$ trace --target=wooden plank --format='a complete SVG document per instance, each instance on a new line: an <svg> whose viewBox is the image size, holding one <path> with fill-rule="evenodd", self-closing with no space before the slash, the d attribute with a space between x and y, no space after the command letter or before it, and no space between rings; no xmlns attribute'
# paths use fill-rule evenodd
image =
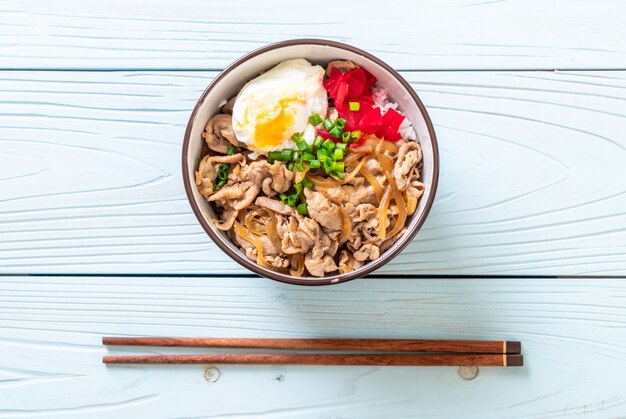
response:
<svg viewBox="0 0 626 419"><path fill-rule="evenodd" d="M464 73L404 72L430 110L440 142L442 171L437 199L427 222L412 244L381 272L407 274L626 275L626 227L625 106L626 72L472 72ZM0 77L0 273L245 273L212 244L193 216L183 191L180 163L180 148L187 119L196 99L215 73L193 72L3 72Z"/></svg>
<svg viewBox="0 0 626 419"><path fill-rule="evenodd" d="M200 5L192 1L134 1L116 0L98 3L69 0L52 2L11 0L3 2L0 30L0 69L221 69L240 56L265 44L287 39L313 37L339 40L368 50L400 69L626 69L626 47L624 27L626 8L621 0L612 0L592 3L582 0L532 1L466 0L390 1L383 4L376 0L335 2L330 0L297 4L285 0L221 2Z"/></svg>
<svg viewBox="0 0 626 419"><path fill-rule="evenodd" d="M288 417L308 418L331 417L360 418L412 417L507 418L537 417L549 418L585 415L591 418L625 417L626 399L622 383L626 367L626 290L623 280L537 279L365 279L342 285L314 289L284 285L257 278L160 278L0 277L0 418L49 417L190 417L265 418ZM454 367L397 368L391 367L217 366L221 373L217 382L206 382L203 365L106 367L101 364L102 355L136 353L131 349L104 349L100 344L101 336L110 334L245 337L356 337L521 340L525 361L524 368L482 368L474 381L461 381ZM139 353L175 353L172 348L147 349ZM189 347L176 353L195 353Z"/></svg>

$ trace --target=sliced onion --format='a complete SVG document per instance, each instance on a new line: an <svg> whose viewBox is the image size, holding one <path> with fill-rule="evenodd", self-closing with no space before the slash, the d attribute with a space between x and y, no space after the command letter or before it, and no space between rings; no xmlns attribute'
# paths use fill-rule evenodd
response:
<svg viewBox="0 0 626 419"><path fill-rule="evenodd" d="M268 263L263 254L263 246L260 240L249 232L243 225L236 221L234 227L235 234L254 245L257 251L257 263L261 266L272 269L272 266Z"/></svg>
<svg viewBox="0 0 626 419"><path fill-rule="evenodd" d="M378 161L383 168L385 170L390 172L393 170L394 166L393 160L389 157L384 154L385 153L381 151L383 143L385 142L384 140L380 140L375 149L375 154L378 160Z"/></svg>
<svg viewBox="0 0 626 419"><path fill-rule="evenodd" d="M292 267L289 272L292 276L301 277L304 272L305 267L304 262L304 256L301 252L296 254L292 255L290 262L291 262L291 267Z"/></svg>
<svg viewBox="0 0 626 419"><path fill-rule="evenodd" d="M386 230L387 214L390 203L392 191L392 189L389 185L385 190L380 202L378 210L379 234L379 239L385 240L386 236Z"/></svg>
<svg viewBox="0 0 626 419"><path fill-rule="evenodd" d="M352 231L352 223L347 213L347 212L343 206L341 205L340 210L342 218L342 230L339 243L340 246L344 244L348 239Z"/></svg>
<svg viewBox="0 0 626 419"><path fill-rule="evenodd" d="M379 182L375 175L369 171L366 166L360 168L360 172L370 184L374 189L377 199L380 203L384 191L383 187Z"/></svg>
<svg viewBox="0 0 626 419"><path fill-rule="evenodd" d="M406 193L407 211L407 213L410 217L415 212L417 205L417 198L414 194Z"/></svg>
<svg viewBox="0 0 626 419"><path fill-rule="evenodd" d="M393 178L389 172L386 172L385 174L390 185L392 190L393 198L396 203L398 207L398 215L393 227L390 231L386 233L388 237L392 237L399 232L404 226L406 221L407 215L407 207L401 192L399 191L395 182Z"/></svg>

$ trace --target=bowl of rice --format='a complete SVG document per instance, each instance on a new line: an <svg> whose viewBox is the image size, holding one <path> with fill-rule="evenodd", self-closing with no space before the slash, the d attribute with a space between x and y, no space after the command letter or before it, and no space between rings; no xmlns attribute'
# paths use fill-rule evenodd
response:
<svg viewBox="0 0 626 419"><path fill-rule="evenodd" d="M183 181L188 199L198 221L216 245L236 262L253 272L274 280L299 285L320 285L341 283L371 273L393 259L413 240L431 209L437 188L439 169L438 147L433 125L418 95L398 72L370 53L340 42L317 39L297 39L275 43L249 53L226 68L208 85L193 110L185 133L182 154Z"/></svg>

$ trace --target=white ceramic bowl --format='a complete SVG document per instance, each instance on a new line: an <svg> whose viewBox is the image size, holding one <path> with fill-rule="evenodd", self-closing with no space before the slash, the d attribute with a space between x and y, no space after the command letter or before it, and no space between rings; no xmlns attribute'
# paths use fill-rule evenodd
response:
<svg viewBox="0 0 626 419"><path fill-rule="evenodd" d="M254 272L269 278L289 283L304 285L319 285L343 282L360 277L375 270L387 263L409 244L425 220L434 200L438 179L439 163L437 142L432 124L424 106L408 83L395 71L379 59L366 52L339 42L316 39L297 39L272 44L254 51L237 60L217 76L202 94L189 119L184 139L182 161L184 182L187 195L197 219L214 242L235 261ZM425 185L425 191L419 202L417 209L408 222L405 234L379 258L349 273L331 275L323 278L311 277L296 277L266 269L250 259L221 231L217 229L211 221L215 214L211 206L199 192L194 182L197 163L202 156L204 142L201 135L209 118L216 113L226 100L236 95L246 82L283 61L291 58L304 58L315 64L325 65L332 60L349 60L369 71L378 79L377 85L384 87L392 101L397 102L401 111L406 115L415 128L423 153L422 181Z"/></svg>

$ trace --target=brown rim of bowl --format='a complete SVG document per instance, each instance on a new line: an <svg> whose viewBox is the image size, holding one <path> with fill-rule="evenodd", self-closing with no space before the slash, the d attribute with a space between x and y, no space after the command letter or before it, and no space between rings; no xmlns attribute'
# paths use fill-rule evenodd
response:
<svg viewBox="0 0 626 419"><path fill-rule="evenodd" d="M432 206L437 189L439 174L439 154L437 141L433 125L424 105L408 82L395 70L378 58L367 52L352 46L340 42L320 39L293 39L270 44L255 50L236 60L222 71L207 87L197 102L189 119L185 133L182 151L182 166L185 191L189 202L196 217L205 231L221 250L242 266L264 277L285 283L300 285L328 285L346 282L366 275L377 269L393 259L410 243L422 226ZM223 242L228 239L220 233L216 233L211 227L194 200L192 190L192 183L188 175L188 166L187 155L190 141L191 129L201 104L217 83L235 68L244 62L266 52L284 47L305 44L330 46L349 51L361 55L379 65L396 78L415 102L423 116L431 139L433 151L433 180L430 186L431 191L423 211L420 215L413 231L408 231L400 238L397 247L389 249L378 258L364 265L363 269L343 274L338 274L322 278L299 278L273 271L262 267L242 254L234 251Z"/></svg>

